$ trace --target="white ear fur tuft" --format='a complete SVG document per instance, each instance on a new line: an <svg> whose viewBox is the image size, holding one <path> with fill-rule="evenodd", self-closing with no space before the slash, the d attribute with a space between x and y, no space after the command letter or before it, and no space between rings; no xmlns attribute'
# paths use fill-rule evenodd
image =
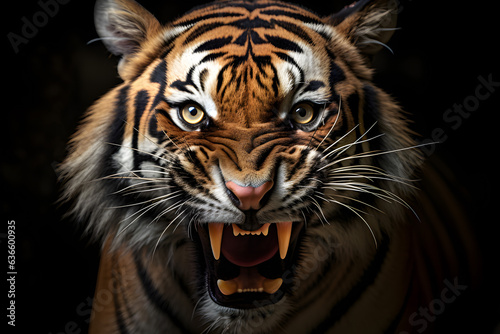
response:
<svg viewBox="0 0 500 334"><path fill-rule="evenodd" d="M156 18L140 5L136 2L132 0L97 0L95 7L94 16L96 29L107 49L115 55L121 56L125 57L138 51L143 43L151 33L157 31L160 25Z"/></svg>
<svg viewBox="0 0 500 334"><path fill-rule="evenodd" d="M385 47L392 51L386 44L394 33L397 20L397 0L361 0L333 15L329 17L329 23L335 26L337 30L347 36L358 48L365 56L372 56Z"/></svg>

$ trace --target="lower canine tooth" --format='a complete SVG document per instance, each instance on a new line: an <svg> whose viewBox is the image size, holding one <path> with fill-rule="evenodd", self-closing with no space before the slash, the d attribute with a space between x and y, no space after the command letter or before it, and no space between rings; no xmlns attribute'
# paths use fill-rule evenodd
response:
<svg viewBox="0 0 500 334"><path fill-rule="evenodd" d="M276 292L281 286L283 282L284 281L280 278L275 278L277 279L265 279L263 283L263 291L269 294L272 294Z"/></svg>
<svg viewBox="0 0 500 334"><path fill-rule="evenodd" d="M222 294L227 295L231 295L237 292L238 290L238 284L233 280L223 281L225 280L218 279L217 282L218 287Z"/></svg>

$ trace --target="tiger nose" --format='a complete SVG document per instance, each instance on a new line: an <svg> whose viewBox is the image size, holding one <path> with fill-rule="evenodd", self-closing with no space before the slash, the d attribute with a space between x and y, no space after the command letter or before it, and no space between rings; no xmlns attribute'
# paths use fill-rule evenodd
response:
<svg viewBox="0 0 500 334"><path fill-rule="evenodd" d="M253 187L249 186L246 187L237 185L237 184L231 181L226 182L226 187L236 196L239 202L238 208L243 211L252 209L256 210L260 209L260 202L265 195L273 186L273 181L268 181L261 185L257 187Z"/></svg>

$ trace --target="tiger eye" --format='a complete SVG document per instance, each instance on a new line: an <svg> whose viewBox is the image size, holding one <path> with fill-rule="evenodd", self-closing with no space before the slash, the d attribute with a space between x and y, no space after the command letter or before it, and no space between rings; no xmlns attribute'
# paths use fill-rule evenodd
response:
<svg viewBox="0 0 500 334"><path fill-rule="evenodd" d="M293 109L291 117L292 117L293 121L299 124L307 124L311 122L313 120L314 116L314 110L313 106L307 103L301 103L297 105L296 105Z"/></svg>
<svg viewBox="0 0 500 334"><path fill-rule="evenodd" d="M182 108L181 113L183 120L189 124L194 125L198 124L204 119L205 115L205 113L201 107L195 104L187 104Z"/></svg>

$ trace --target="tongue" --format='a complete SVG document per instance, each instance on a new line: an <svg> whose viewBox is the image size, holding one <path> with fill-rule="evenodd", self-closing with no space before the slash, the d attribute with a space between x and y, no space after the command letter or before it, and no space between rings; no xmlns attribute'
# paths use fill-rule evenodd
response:
<svg viewBox="0 0 500 334"><path fill-rule="evenodd" d="M233 229L230 225L224 227L221 250L226 259L236 265L243 267L252 267L264 262L272 258L278 250L278 240L276 227L271 224L268 235L242 235L234 236Z"/></svg>

